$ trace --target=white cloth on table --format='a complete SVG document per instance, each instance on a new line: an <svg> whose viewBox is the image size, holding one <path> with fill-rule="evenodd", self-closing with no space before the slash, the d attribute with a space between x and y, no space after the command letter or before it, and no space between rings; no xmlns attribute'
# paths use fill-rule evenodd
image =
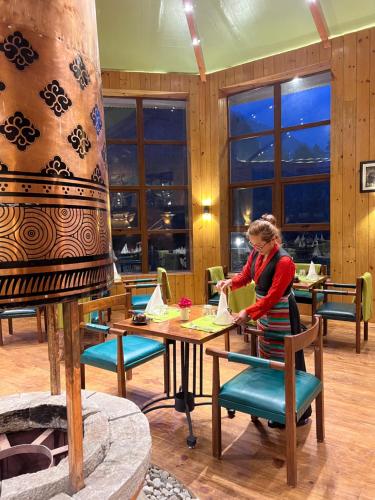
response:
<svg viewBox="0 0 375 500"><path fill-rule="evenodd" d="M215 324L222 325L228 325L233 323L233 318L231 314L229 313L227 299L225 292L221 292L220 295L218 307L216 316L214 322Z"/></svg>
<svg viewBox="0 0 375 500"><path fill-rule="evenodd" d="M154 314L160 314L161 309L165 306L164 302L163 302L160 285L159 283L155 288L155 289L150 298L145 309L145 313Z"/></svg>

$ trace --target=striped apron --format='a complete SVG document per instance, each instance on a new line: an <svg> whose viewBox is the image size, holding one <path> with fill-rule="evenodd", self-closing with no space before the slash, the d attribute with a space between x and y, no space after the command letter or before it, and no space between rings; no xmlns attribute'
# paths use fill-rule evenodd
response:
<svg viewBox="0 0 375 500"><path fill-rule="evenodd" d="M270 359L283 362L285 357L284 350L284 341L283 336L292 334L291 327L289 305L289 294L282 297L265 315L258 319L257 323L258 329L264 332L264 336L259 336L258 341L258 348L259 356L263 358ZM263 298L263 295L257 294L257 300Z"/></svg>

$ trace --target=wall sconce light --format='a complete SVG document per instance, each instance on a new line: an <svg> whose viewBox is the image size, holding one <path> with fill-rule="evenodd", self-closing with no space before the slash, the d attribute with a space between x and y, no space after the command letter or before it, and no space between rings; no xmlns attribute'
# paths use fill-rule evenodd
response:
<svg viewBox="0 0 375 500"><path fill-rule="evenodd" d="M251 211L248 207L243 213L242 215L244 222L244 223L246 226L250 225L251 221Z"/></svg>
<svg viewBox="0 0 375 500"><path fill-rule="evenodd" d="M169 227L175 214L169 211L164 211L166 212L162 212L161 216L164 226L165 227Z"/></svg>
<svg viewBox="0 0 375 500"><path fill-rule="evenodd" d="M211 219L211 215L210 206L208 205L204 205L203 208L203 219L205 220L209 220Z"/></svg>

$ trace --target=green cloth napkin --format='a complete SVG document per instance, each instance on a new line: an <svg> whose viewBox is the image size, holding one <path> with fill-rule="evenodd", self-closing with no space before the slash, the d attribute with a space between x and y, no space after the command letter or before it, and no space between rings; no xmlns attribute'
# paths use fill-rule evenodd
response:
<svg viewBox="0 0 375 500"><path fill-rule="evenodd" d="M167 272L164 268L160 267L158 267L157 270L157 282L160 284L162 284L162 275L165 274L166 278L166 292L165 290L166 296L166 300L171 300L172 295Z"/></svg>
<svg viewBox="0 0 375 500"><path fill-rule="evenodd" d="M216 333L226 329L229 325L222 326L224 325L218 325L214 324L215 316L208 315L200 317L192 321L180 324L185 328L194 329L206 332L212 333Z"/></svg>
<svg viewBox="0 0 375 500"><path fill-rule="evenodd" d="M208 269L210 276L210 281L214 281L216 283L221 280L225 279L223 268L222 266L214 266L216 267L212 267L208 268ZM213 294L217 293L217 291L215 285L211 285L211 294Z"/></svg>
<svg viewBox="0 0 375 500"><path fill-rule="evenodd" d="M243 287L239 288L235 290L229 290L228 295L228 307L233 313L237 313L246 308L252 305L256 302L255 283L251 281L251 283Z"/></svg>
<svg viewBox="0 0 375 500"><path fill-rule="evenodd" d="M372 316L372 294L373 290L372 285L372 276L368 271L362 275L363 280L362 303L362 313L364 321L369 321Z"/></svg>
<svg viewBox="0 0 375 500"><path fill-rule="evenodd" d="M152 319L152 321L158 323L170 320L180 316L180 310L177 308L168 307L168 309L166 313L161 315L155 315L147 313L146 314L147 317Z"/></svg>

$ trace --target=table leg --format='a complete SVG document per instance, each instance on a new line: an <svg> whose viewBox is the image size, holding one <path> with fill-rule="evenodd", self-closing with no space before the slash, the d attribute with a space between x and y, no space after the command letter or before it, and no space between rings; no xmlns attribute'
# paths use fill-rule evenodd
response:
<svg viewBox="0 0 375 500"><path fill-rule="evenodd" d="M191 412L189 404L189 349L190 345L187 343L181 342L181 349L183 366L182 375L182 389L184 398L185 408L185 412L188 424L189 434L187 438L187 443L190 448L194 448L197 440L193 433L193 429L191 416ZM192 411L194 408L194 398L195 394L192 394Z"/></svg>

